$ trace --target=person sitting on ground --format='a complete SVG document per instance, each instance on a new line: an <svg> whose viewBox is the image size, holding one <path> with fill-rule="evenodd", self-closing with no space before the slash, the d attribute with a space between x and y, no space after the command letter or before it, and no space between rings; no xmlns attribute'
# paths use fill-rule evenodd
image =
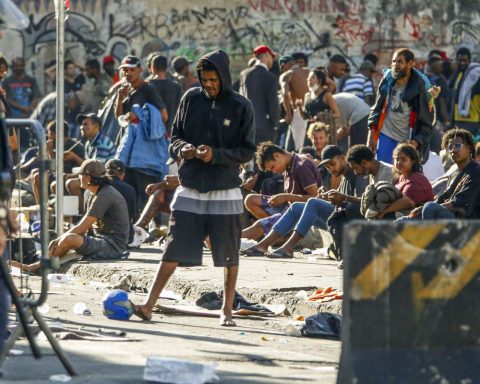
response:
<svg viewBox="0 0 480 384"><path fill-rule="evenodd" d="M376 216L381 220L386 214L399 212L403 215L406 215L415 207L421 206L427 202L432 201L434 197L431 184L422 171L422 167L418 152L410 145L406 143L401 143L395 148L393 153L394 165L394 169L396 173L396 178L395 187L401 192L403 196L391 204Z"/></svg>
<svg viewBox="0 0 480 384"><path fill-rule="evenodd" d="M419 217L423 219L475 219L480 218L480 164L475 161L475 145L471 133L464 129L455 128L447 132L442 139L442 148L447 149L458 169L452 173L449 179L446 190L438 196L435 200L413 210L408 217L412 218Z"/></svg>
<svg viewBox="0 0 480 384"><path fill-rule="evenodd" d="M74 167L80 166L84 160L85 154L84 146L80 141L70 138L69 135L70 128L68 123L64 121L64 179L68 179L73 177L72 173ZM56 121L51 121L47 126L47 141L46 145L47 149L47 155L50 160L55 160L56 156L55 152L56 144ZM40 204L40 173L38 167L31 172L30 177L36 202ZM49 181L50 191L55 194L56 187L56 183L54 175L50 172Z"/></svg>
<svg viewBox="0 0 480 384"><path fill-rule="evenodd" d="M329 126L322 122L315 122L310 124L307 133L307 137L313 145L315 152L313 158L318 167L321 160L321 155L323 148L329 144ZM322 183L325 189L336 189L340 183L341 177L335 177L323 167L321 167L320 171Z"/></svg>
<svg viewBox="0 0 480 384"><path fill-rule="evenodd" d="M343 175L342 180L338 189L326 191L320 188L317 197L309 198L307 202L294 202L274 225L266 237L255 246L242 250L242 253L248 256L261 256L265 255L270 258L292 258L295 245L303 238L304 238L312 226L327 230L327 219L334 211L336 207L340 207L361 196L365 186L363 180L358 179L350 166L346 160L345 154L337 147L333 145L327 145L322 152L322 160L321 165L327 167L330 172L337 176ZM268 247L287 235L294 229L294 232L282 247L272 252L268 252Z"/></svg>
<svg viewBox="0 0 480 384"><path fill-rule="evenodd" d="M98 160L89 159L84 161L79 169L81 187L89 192L86 207L86 212L80 222L58 238L51 241L49 245L50 256L59 257L66 256L70 250L74 250L78 254L82 255L84 260L110 260L123 258L127 251L127 245L129 233L129 225L128 210L126 202L122 195L111 185L111 179L106 173L105 166ZM24 270L35 272L40 268L40 261L29 265L16 265Z"/></svg>
<svg viewBox="0 0 480 384"><path fill-rule="evenodd" d="M137 247L146 241L155 241L155 234L147 231L150 221L162 213L171 214L170 205L173 198L175 190L180 184L179 180L177 175L166 175L164 181L157 183L148 185L145 192L149 197L148 201L136 223L134 225L134 236L133 241L128 245L131 247Z"/></svg>
<svg viewBox="0 0 480 384"><path fill-rule="evenodd" d="M111 159L106 162L105 166L107 174L112 180L112 185L124 198L127 203L130 227L129 246L131 241L133 241L134 233L133 223L136 217L137 208L136 203L136 194L134 188L124 181L126 174L126 169L125 165L121 160Z"/></svg>
<svg viewBox="0 0 480 384"><path fill-rule="evenodd" d="M259 144L256 153L256 161L258 166L261 170L270 171L277 174L284 173L284 187L285 193L281 193L273 196L268 196L260 194L249 194L245 200L245 207L253 216L259 220L249 227L242 231L242 238L256 239L269 232L270 229L280 217L282 212L287 208L289 203L300 201L305 202L308 198L316 196L317 190L321 185L320 174L314 162L306 156L300 156L294 153L287 152L271 142L267 141Z"/></svg>
<svg viewBox="0 0 480 384"><path fill-rule="evenodd" d="M95 113L89 113L87 114L79 114L77 117L77 121L80 125L80 132L83 139L86 139L85 150L85 159L93 159L104 163L108 160L114 158L117 149L113 142L105 135L101 131L102 121ZM81 189L80 178L74 178L67 180L65 186L70 195L79 197L79 212L83 212L83 192ZM71 160L81 163L81 159L73 153L65 156L65 160Z"/></svg>

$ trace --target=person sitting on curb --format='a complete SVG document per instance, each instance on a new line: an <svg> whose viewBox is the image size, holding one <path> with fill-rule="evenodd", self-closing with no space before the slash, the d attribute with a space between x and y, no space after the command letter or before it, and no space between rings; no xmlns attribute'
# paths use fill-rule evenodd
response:
<svg viewBox="0 0 480 384"><path fill-rule="evenodd" d="M102 124L101 119L94 113L89 113L87 114L79 114L77 117L77 121L80 125L80 130L82 139L86 139L85 150L85 159L94 159L103 163L115 157L116 147L109 137L105 135L101 132ZM83 200L84 196L83 195L84 191L82 191L79 178L72 178L67 180L66 181L65 186L66 190L70 195L79 197L79 212L83 213L84 205ZM80 164L82 163L74 152L65 153L65 160L74 161Z"/></svg>
<svg viewBox="0 0 480 384"><path fill-rule="evenodd" d="M81 168L74 170L79 172L82 187L88 191L86 212L80 222L58 238L51 241L49 245L50 256L65 257L70 250L74 250L78 254L82 255L84 260L105 260L120 259L126 255L129 232L129 225L128 210L126 202L122 195L111 185L111 178L106 175L105 166L99 161L91 159L83 162ZM29 265L17 263L11 264L31 272L36 272L40 267L40 261Z"/></svg>
<svg viewBox="0 0 480 384"><path fill-rule="evenodd" d="M148 233L147 229L150 221L162 213L171 214L170 205L173 198L175 190L180 184L178 176L174 175L166 175L164 181L157 183L148 185L145 192L149 197L148 201L136 223L134 225L134 236L133 241L128 245L131 247L138 247L145 242L155 241L159 237L153 233Z"/></svg>
<svg viewBox="0 0 480 384"><path fill-rule="evenodd" d="M124 198L127 204L129 217L130 229L129 242L129 246L134 237L134 228L133 224L136 217L137 212L136 197L136 193L133 187L124 181L126 174L126 168L124 163L120 160L115 159L111 159L106 162L105 166L107 174L112 180L112 185Z"/></svg>
<svg viewBox="0 0 480 384"><path fill-rule="evenodd" d="M294 153L287 152L271 142L271 141L259 143L256 153L256 160L258 167L262 170L284 175L284 185L285 193L281 193L273 196L268 196L260 194L251 194L246 197L245 202L246 209L255 217L259 219L251 226L242 231L242 238L256 239L267 233L280 217L282 213L288 208L288 204L295 202L305 202L311 197L316 196L318 188L321 184L320 173L314 161L306 156L300 156Z"/></svg>
<svg viewBox="0 0 480 384"><path fill-rule="evenodd" d="M294 247L302 238L304 238L313 225L327 231L327 220L337 207L341 207L352 201L360 196L365 186L362 180L358 180L353 170L346 160L345 154L336 146L332 145L327 145L322 152L322 160L321 165L326 166L331 173L337 176L343 175L343 177L338 190L323 191L320 187L317 198L309 198L307 202L297 202L293 203L272 228L266 237L255 246L240 251L247 256L261 256L265 255L270 258L292 258ZM268 247L287 235L294 229L294 232L282 247L272 252L268 253Z"/></svg>
<svg viewBox="0 0 480 384"><path fill-rule="evenodd" d="M417 208L410 212L409 218L435 219L475 219L480 218L480 164L475 161L475 145L471 133L464 129L455 128L447 132L442 139L442 148L447 150L458 168L449 178L446 190L438 196L433 202L429 202L422 206Z"/></svg>

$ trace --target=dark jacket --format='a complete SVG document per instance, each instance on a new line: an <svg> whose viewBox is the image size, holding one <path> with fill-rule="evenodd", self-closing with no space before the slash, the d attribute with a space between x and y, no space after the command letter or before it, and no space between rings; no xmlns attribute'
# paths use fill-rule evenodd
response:
<svg viewBox="0 0 480 384"><path fill-rule="evenodd" d="M256 65L242 71L240 75L240 94L246 97L252 102L255 114L255 124L258 131L262 130L265 138L265 133L273 135L279 119L280 111L277 94L278 86L278 81L275 75L269 71L264 67L260 65Z"/></svg>
<svg viewBox="0 0 480 384"><path fill-rule="evenodd" d="M445 191L436 198L435 202L441 204L445 202L451 202L454 207L453 211L458 218L473 219L480 218L480 164L472 160L463 170L457 171L450 177L447 188Z"/></svg>
<svg viewBox="0 0 480 384"><path fill-rule="evenodd" d="M411 138L419 144L419 152L423 164L427 161L430 149L429 142L432 131L432 125L434 116L433 111L429 106L429 99L424 81L416 71L412 70L411 75L405 89L402 100L407 103L416 115ZM387 76L385 76L379 84L377 98L375 104L372 109L368 119L368 125L369 129L378 127L380 117L387 95L391 92L393 85L389 86Z"/></svg>
<svg viewBox="0 0 480 384"><path fill-rule="evenodd" d="M253 111L250 101L232 90L229 68L229 59L226 53L220 50L207 54L201 58L212 63L216 68L222 83L221 93L214 99L210 98L208 94L204 89L199 87L188 90L182 98L173 126L170 152L173 158L181 158L181 149L188 144L196 146L207 145L213 148L213 156L211 163L205 163L199 159L182 160L179 169L180 185L195 189L202 193L217 190L224 190L240 186L239 166L253 158L255 150L255 129Z"/></svg>

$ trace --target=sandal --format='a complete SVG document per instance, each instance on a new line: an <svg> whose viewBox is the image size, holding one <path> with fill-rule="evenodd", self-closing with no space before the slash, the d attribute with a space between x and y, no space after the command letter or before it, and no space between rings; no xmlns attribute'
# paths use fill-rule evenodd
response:
<svg viewBox="0 0 480 384"><path fill-rule="evenodd" d="M260 250L255 246L249 248L243 249L240 250L240 254L246 256L252 257L259 256L265 256L265 252Z"/></svg>
<svg viewBox="0 0 480 384"><path fill-rule="evenodd" d="M133 310L133 314L138 317L144 321L151 321L152 317L151 315L149 316L144 313L142 309L142 306L135 305L132 303Z"/></svg>
<svg viewBox="0 0 480 384"><path fill-rule="evenodd" d="M228 319L224 316L222 315L220 318L220 326L229 327L236 327L237 324L236 323L233 319Z"/></svg>
<svg viewBox="0 0 480 384"><path fill-rule="evenodd" d="M266 254L267 258L276 259L291 259L293 258L293 254L289 254L284 250L280 248L276 250L268 253Z"/></svg>

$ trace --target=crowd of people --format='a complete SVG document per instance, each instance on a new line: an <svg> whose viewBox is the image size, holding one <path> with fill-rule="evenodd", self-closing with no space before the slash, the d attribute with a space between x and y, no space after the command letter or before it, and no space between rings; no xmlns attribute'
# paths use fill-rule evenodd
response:
<svg viewBox="0 0 480 384"><path fill-rule="evenodd" d="M173 58L170 72L168 59L158 52L148 56L145 63L132 54L124 57L116 69L114 57L103 57L103 72L97 59L88 60L83 67L70 60L65 61L64 180L67 193L78 198L80 217L63 235L50 241L50 254L61 257L74 250L88 260L128 258L128 250L159 239L157 227L168 216L168 233L161 240L163 259L145 304L135 306L135 313L143 319L151 318L152 309L160 293L177 266L201 265L203 248L210 248L215 266L225 267L224 303L222 325L233 326L231 306L237 277L239 255L286 259L294 257L294 249L314 226L331 233L333 240L328 252L343 264L341 237L345 224L352 220L480 219L480 213L480 136L480 66L467 48L459 48L451 62L442 51L430 51L425 68L417 68L413 52L405 47L393 52L391 66L378 75L378 58L368 53L354 74L347 58L338 54L330 56L328 66L309 68L308 55L298 52L280 57L267 44L256 47L246 69L233 82L228 54L220 50L208 53L195 63L184 57ZM36 80L26 74L24 58L14 58L11 62L0 56L1 112L7 117L36 118L45 128L49 158L56 159L56 95L54 91L42 98ZM38 149L30 148L25 152L14 128L10 136L11 149L18 152L17 185L30 191L39 203ZM242 248L240 238L258 240L256 245ZM55 193L55 174L49 174L50 193ZM51 79L56 67L53 62L47 70ZM36 263L24 267L32 272L40 266Z"/></svg>

